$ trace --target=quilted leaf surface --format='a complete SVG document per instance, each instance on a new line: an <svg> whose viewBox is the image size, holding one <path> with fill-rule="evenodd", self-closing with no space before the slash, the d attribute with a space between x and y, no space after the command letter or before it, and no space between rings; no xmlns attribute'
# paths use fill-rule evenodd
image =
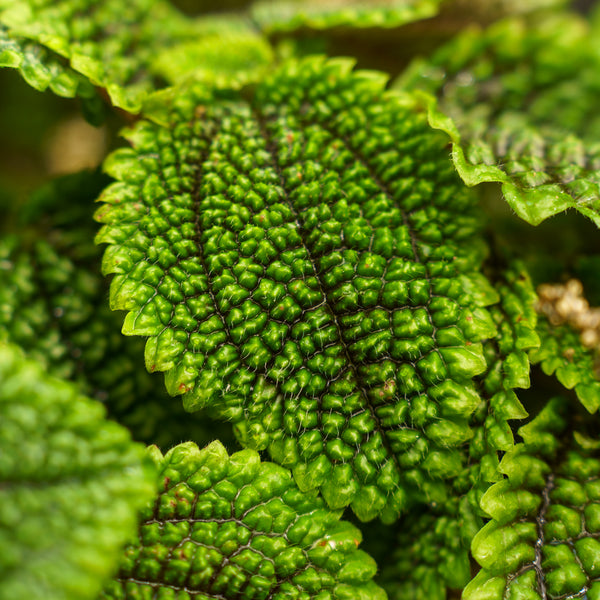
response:
<svg viewBox="0 0 600 600"><path fill-rule="evenodd" d="M101 110L101 102L92 84L84 77L72 69L63 58L39 44L30 40L16 36L10 34L7 28L2 25L0 20L0 67L4 67L16 69L27 83L38 91L44 91L48 89L59 96L71 98L78 97L83 100L83 108L87 117L92 121L100 120Z"/></svg>
<svg viewBox="0 0 600 600"><path fill-rule="evenodd" d="M600 470L600 445L597 439L599 424L597 416L581 419L569 404L561 399L553 399L532 422L519 430L524 441L506 454L500 466L506 478L492 487L482 499L482 507L493 518L476 536L472 545L473 555L483 568L465 590L463 597L467 600L488 600L518 598L550 600L584 598L597 598L600 593Z"/></svg>
<svg viewBox="0 0 600 600"><path fill-rule="evenodd" d="M12 35L32 40L66 58L71 69L86 76L92 84L105 88L114 105L132 112L139 112L148 95L165 85L163 78L168 82L179 81L194 72L201 79L236 82L238 75L244 80L271 60L269 47L247 22L241 19L220 20L187 18L167 2L160 0L133 0L124 4L119 0L44 0L40 2L29 0L15 3L11 0L0 0L0 21ZM214 59L217 53L224 60L222 64ZM179 60L183 54L187 60Z"/></svg>
<svg viewBox="0 0 600 600"><path fill-rule="evenodd" d="M402 76L399 86L409 88L419 87L437 97L437 102L429 99L431 124L449 133L453 140L453 159L462 178L470 185L492 181L501 182L505 198L519 216L534 225L555 214L573 207L600 225L600 148L597 142L600 124L596 108L600 94L600 85L596 76L599 65L597 34L584 22L569 14L551 19L538 19L534 25L521 20L503 21L483 32L476 29L466 32L437 53L430 61L419 61Z"/></svg>
<svg viewBox="0 0 600 600"><path fill-rule="evenodd" d="M80 395L75 387L45 374L39 365L25 360L17 347L0 343L0 513L0 599L5 600L24 598L35 600L83 600L96 598L104 581L114 570L124 543L135 529L137 512L155 493L155 471L144 456L144 447L131 443L128 431L115 423L104 420L103 406Z"/></svg>
<svg viewBox="0 0 600 600"><path fill-rule="evenodd" d="M168 448L182 440L211 441L215 434L214 424L205 423L203 415L188 416L179 403L169 398L160 379L147 373L143 366L143 340L121 336L122 315L111 312L107 304L107 286L100 272L100 249L92 243L97 227L92 218L94 198L106 183L106 178L94 173L83 172L55 180L32 193L24 207L18 206L19 228L0 240L0 338L19 345L29 357L41 363L51 375L76 382L82 392L104 403L111 417L128 427L135 439ZM217 430L227 439L224 428ZM10 213L5 220L16 220Z"/></svg>
<svg viewBox="0 0 600 600"><path fill-rule="evenodd" d="M475 434L464 449L462 473L448 486L447 497L439 502L433 502L403 517L395 526L395 533L386 546L395 548L376 557L381 570L381 583L392 600L444 600L453 594L452 590L462 590L471 579L470 548L472 540L483 524L480 500L491 484L501 478L499 470L499 452L506 452L515 445L509 421L523 418L528 415L514 392L515 388L529 387L529 363L526 350L540 344L535 329L537 296L522 264L514 261L491 273L497 295L496 302L488 308L498 332L496 336L483 344L487 365L487 372L475 377L482 400L471 418L471 426Z"/></svg>
<svg viewBox="0 0 600 600"><path fill-rule="evenodd" d="M470 378L486 369L480 340L496 332L484 305L496 297L485 279L477 273L483 254L472 197L457 179L446 152L446 139L428 128L425 116L406 97L384 92L381 74L351 71L349 62L310 59L288 64L258 87L254 97L197 95L180 97L169 128L142 122L126 134L134 148L118 150L105 165L119 181L104 191L97 218L105 224L96 241L110 243L104 255L104 271L116 274L111 285L112 308L129 310L122 332L148 336L145 359L149 371L165 371L168 392L182 395L189 410L209 405L235 423L242 443L258 449L268 448L275 461L291 467L302 490L320 487L332 508L352 505L362 519L384 512L392 520L407 502L407 489L414 486L427 496L436 493L438 480L454 475L460 463L455 448L472 435L466 420L480 401Z"/></svg>
<svg viewBox="0 0 600 600"><path fill-rule="evenodd" d="M271 463L262 463L256 451L245 450L230 456L218 441L201 450L193 443L180 444L164 456L156 451L155 459L159 465L163 484L157 498L144 511L137 539L126 547L117 578L104 590L101 599L121 600L153 598L248 600L385 600L385 593L371 581L376 569L375 562L364 551L356 549L361 541L361 532L349 523L339 520L340 513L328 510L316 493L301 493L288 470Z"/></svg>
<svg viewBox="0 0 600 600"><path fill-rule="evenodd" d="M498 479L499 452L506 452L515 444L509 421L526 417L527 413L516 394L515 389L525 389L530 387L530 363L528 353L539 347L540 341L536 328L537 320L536 305L537 297L530 278L523 264L515 260L494 276L498 302L488 308L497 329L497 335L484 344L487 367L486 372L477 378L482 401L470 421L475 434L469 445L469 462L472 466L470 476L478 495L474 500L474 505L479 506L479 497L491 482Z"/></svg>

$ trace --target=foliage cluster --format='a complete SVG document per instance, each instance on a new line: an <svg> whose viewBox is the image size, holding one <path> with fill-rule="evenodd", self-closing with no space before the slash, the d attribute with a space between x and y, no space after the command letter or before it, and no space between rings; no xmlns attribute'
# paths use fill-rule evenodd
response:
<svg viewBox="0 0 600 600"><path fill-rule="evenodd" d="M561 0L275 0L170 3L155 0L0 0L0 122L3 133L0 182L0 600L447 600L600 600L600 308L600 114L600 8ZM52 144L42 139L53 125Z"/></svg>

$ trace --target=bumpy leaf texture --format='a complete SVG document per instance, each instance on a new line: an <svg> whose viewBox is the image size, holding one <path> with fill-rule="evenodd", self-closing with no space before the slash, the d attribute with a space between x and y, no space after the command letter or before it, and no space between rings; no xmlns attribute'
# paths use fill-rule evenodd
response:
<svg viewBox="0 0 600 600"><path fill-rule="evenodd" d="M472 505L478 506L480 496L489 483L498 479L499 452L506 452L515 444L509 421L526 418L527 413L516 394L515 389L525 389L530 387L530 364L528 352L538 348L541 343L536 329L537 319L536 307L537 297L530 278L523 264L517 261L504 265L493 275L498 301L488 308L497 329L497 334L484 343L487 370L477 380L482 401L470 420L475 434L468 447L468 458L470 483L477 492Z"/></svg>
<svg viewBox="0 0 600 600"><path fill-rule="evenodd" d="M143 367L143 340L123 337L120 332L122 317L110 311L106 301L108 290L100 272L100 249L92 243L97 228L92 220L93 199L106 184L106 178L89 171L55 180L32 194L25 206L17 208L20 224L12 234L0 239L0 338L18 344L30 358L37 360L53 375L76 382L82 392L105 403L110 415L129 428L135 439L167 448L184 440L211 441L215 435L214 423L205 422L200 415L190 416L183 411L181 404L169 399L159 378L150 376ZM222 426L218 432L228 439L225 433Z"/></svg>
<svg viewBox="0 0 600 600"><path fill-rule="evenodd" d="M551 401L533 421L519 430L524 442L506 454L500 468L507 478L493 486L482 499L482 506L493 519L476 535L472 547L473 555L483 568L463 593L465 600L490 600L512 598L525 598L533 600L564 600L578 598L597 599L600 594L600 445L597 437L600 424L597 415L583 419L569 402L557 398Z"/></svg>
<svg viewBox="0 0 600 600"><path fill-rule="evenodd" d="M449 28L455 26L452 21L467 22L492 21L503 16L520 13L533 12L566 4L567 0L374 0L367 2L356 0L260 0L252 6L252 16L261 28L268 34L290 34L309 29L325 30L370 28L374 29L387 28L397 28L414 22L439 16L443 20L447 21ZM431 24L422 24L427 29Z"/></svg>
<svg viewBox="0 0 600 600"><path fill-rule="evenodd" d="M598 378L598 361L597 350L585 347L580 338L580 333L575 330L568 324L554 325L544 316L540 315L537 329L541 339L541 346L530 353L531 363L539 363L544 373L548 375L554 374L561 384L568 389L573 389L584 407L591 413L596 412L600 406L600 382Z"/></svg>
<svg viewBox="0 0 600 600"><path fill-rule="evenodd" d="M145 361L150 371L165 371L168 392L182 395L189 410L209 405L235 423L242 443L258 449L268 448L275 461L291 467L302 490L320 486L330 507L337 508L351 504L362 519L384 512L387 519L395 519L412 486L427 496L436 493L437 481L461 468L456 447L471 436L467 418L480 402L470 378L486 369L480 340L496 331L487 312L479 307L489 301L488 284L478 272L483 254L472 197L457 179L446 152L446 138L432 131L409 97L383 92L384 77L372 72L351 73L351 62L311 59L287 64L262 84L249 100L238 94L216 97L204 92L180 97L167 129L144 121L126 133L134 148L119 150L108 159L106 169L119 180L105 191L97 218L105 224L96 241L109 243L104 259L104 271L115 274L111 287L112 308L129 310L122 332L148 336Z"/></svg>
<svg viewBox="0 0 600 600"><path fill-rule="evenodd" d="M59 96L70 98L77 97L82 100L82 108L87 118L94 123L102 119L102 104L92 84L83 76L72 69L64 58L39 44L30 40L16 36L10 34L7 28L2 25L0 19L0 67L16 69L26 82L35 89L39 91L44 91L48 89Z"/></svg>
<svg viewBox="0 0 600 600"><path fill-rule="evenodd" d="M163 485L157 498L144 510L137 540L126 547L118 576L103 592L101 599L121 600L155 598L245 600L385 600L385 592L371 581L376 569L373 559L357 547L361 540L361 532L349 523L339 520L340 514L326 509L322 500L314 493L302 493L295 485L289 471L271 463L262 463L256 451L245 450L230 456L218 441L201 450L193 443L180 444L163 457L156 451L154 456L160 468Z"/></svg>
<svg viewBox="0 0 600 600"><path fill-rule="evenodd" d="M16 347L0 343L0 515L0 599L5 600L24 598L35 600L83 600L96 598L105 580L115 569L124 542L135 532L137 512L155 494L155 471L144 456L144 447L131 443L127 430L105 419L103 406L80 395L74 386L50 377L35 363L27 361Z"/></svg>
<svg viewBox="0 0 600 600"><path fill-rule="evenodd" d="M381 571L378 581L386 591L390 600L445 600L454 593L450 590L461 591L471 579L471 570L469 549L471 541L482 525L482 520L474 514L468 502L457 497L443 505L437 505L431 509L416 509L399 521L395 538L387 548L383 560L378 561Z"/></svg>
<svg viewBox="0 0 600 600"><path fill-rule="evenodd" d="M29 39L48 48L67 59L71 69L84 75L95 85L105 88L114 105L132 112L139 112L149 94L165 85L165 81L178 81L195 72L200 78L218 81L246 80L272 59L268 46L249 24L238 19L215 21L186 18L167 2L160 0L134 0L124 3L119 0L61 0L25 1L0 0L0 23L6 27L11 35ZM183 54L192 54L199 61L179 60ZM216 62L215 55L220 52L223 63Z"/></svg>
<svg viewBox="0 0 600 600"><path fill-rule="evenodd" d="M465 33L438 52L431 60L417 62L398 80L399 87L413 89L418 86L437 97L437 102L429 99L431 125L449 133L453 140L453 159L462 178L470 185L492 181L501 182L505 198L519 216L534 225L553 215L573 207L600 225L600 122L596 108L600 97L598 37L584 22L568 13L553 19L540 19L533 24L520 20L503 21L485 31L472 30Z"/></svg>
<svg viewBox="0 0 600 600"><path fill-rule="evenodd" d="M284 1L272 0L263 0L255 4L252 9L252 15L261 28L268 33L289 32L304 27L314 29L326 29L343 26L356 28L369 27L397 27L414 21L431 17L435 15L442 0L373 0L367 3L355 0L288 0Z"/></svg>
<svg viewBox="0 0 600 600"><path fill-rule="evenodd" d="M470 420L474 435L463 450L463 466L461 474L447 486L447 497L442 502L432 502L427 506L413 509L394 526L395 532L380 556L376 556L381 572L379 581L386 590L391 600L444 600L452 594L452 590L462 590L471 579L470 548L474 536L483 525L483 514L480 508L480 499L492 483L502 478L499 468L499 452L505 452L515 446L509 420L526 418L527 414L516 395L514 389L529 386L529 362L525 350L540 344L535 332L537 296L522 264L517 263L497 265L491 274L496 293L495 303L488 308L498 331L497 335L483 344L488 370L476 378L481 398L480 404Z"/></svg>

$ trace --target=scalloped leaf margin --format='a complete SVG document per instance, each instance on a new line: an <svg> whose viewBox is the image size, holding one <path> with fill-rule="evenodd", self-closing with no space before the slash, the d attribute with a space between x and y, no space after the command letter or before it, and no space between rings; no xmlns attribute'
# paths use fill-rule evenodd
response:
<svg viewBox="0 0 600 600"><path fill-rule="evenodd" d="M358 547L362 538L359 530L349 523L339 520L341 513L328 510L317 493L303 493L296 487L289 471L272 463L261 462L257 452L245 450L229 456L219 441L201 449L190 442L176 446L163 457L155 447L149 450L160 469L162 488L158 496L144 511L137 539L125 548L119 574L100 597L106 600L131 600L148 594L176 594L178 598L202 597L245 598L344 600L386 600L385 592L371 581L377 569L374 560Z"/></svg>

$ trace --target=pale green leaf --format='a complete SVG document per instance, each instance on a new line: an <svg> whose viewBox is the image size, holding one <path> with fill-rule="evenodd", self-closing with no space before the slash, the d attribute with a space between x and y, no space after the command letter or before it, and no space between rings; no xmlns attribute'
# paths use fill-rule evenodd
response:
<svg viewBox="0 0 600 600"><path fill-rule="evenodd" d="M26 82L36 90L41 91L50 90L59 96L70 98L77 97L82 100L84 113L91 122L99 122L102 118L102 103L93 86L86 78L72 69L64 58L39 44L33 41L13 35L3 26L0 18L0 68L5 67L17 70Z"/></svg>
<svg viewBox="0 0 600 600"><path fill-rule="evenodd" d="M256 78L272 60L270 48L249 22L241 18L217 19L210 17L194 19L186 17L164 0L134 0L124 3L119 0L45 0L41 2L26 0L16 3L11 0L0 0L0 21L12 36L29 39L67 59L70 69L84 75L92 84L105 88L113 104L130 112L139 112L146 101L167 82L177 82L189 78L225 85L240 85ZM41 61L41 70L47 66Z"/></svg>
<svg viewBox="0 0 600 600"><path fill-rule="evenodd" d="M354 0L262 0L254 5L252 11L253 18L267 33L290 32L303 27L322 30L342 26L358 28L376 27L383 28L398 27L414 21L428 18L436 15L442 0L372 0L368 3Z"/></svg>
<svg viewBox="0 0 600 600"><path fill-rule="evenodd" d="M145 459L142 445L132 444L127 431L115 423L104 420L103 406L80 395L74 386L48 376L38 364L26 360L16 347L0 343L0 505L0 600L83 600L96 598L101 586L117 565L122 546L135 530L138 510L154 495L156 474Z"/></svg>

